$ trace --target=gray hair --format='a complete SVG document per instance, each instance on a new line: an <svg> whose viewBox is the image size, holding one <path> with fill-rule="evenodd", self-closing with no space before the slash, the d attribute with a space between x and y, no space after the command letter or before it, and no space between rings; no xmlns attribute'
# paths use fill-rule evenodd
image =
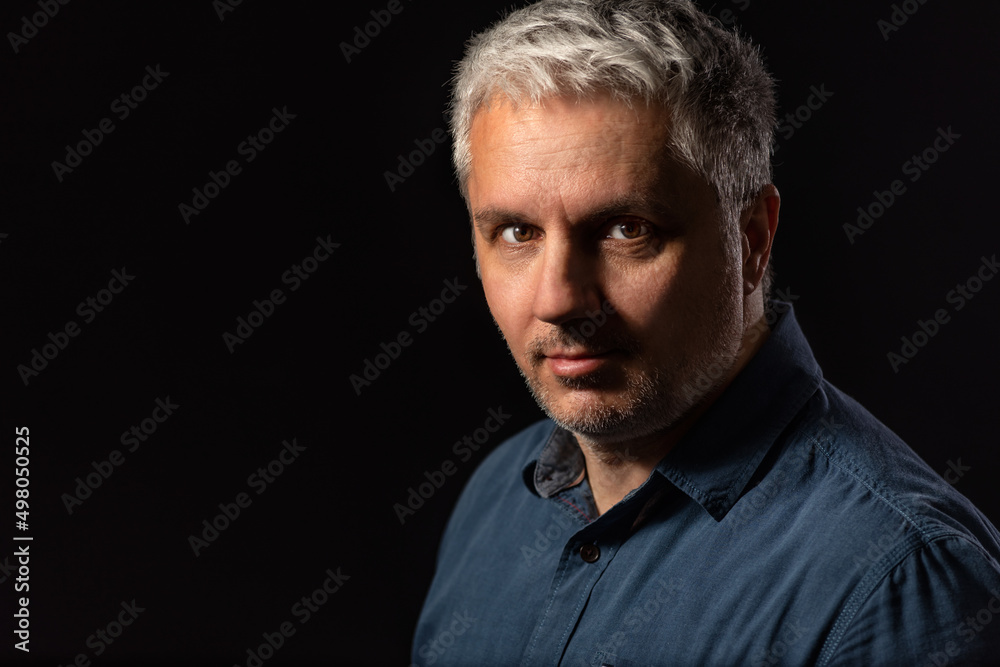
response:
<svg viewBox="0 0 1000 667"><path fill-rule="evenodd" d="M629 105L635 100L663 104L670 112L672 153L712 185L733 234L740 214L772 179L770 158L775 122L774 81L766 70L758 50L743 37L722 28L719 22L698 10L690 0L543 0L510 14L468 42L465 55L455 70L450 111L454 164L462 193L468 203L467 182L471 165L469 134L474 114L500 95L514 104L539 104L544 98L566 94L582 97L603 92Z"/></svg>

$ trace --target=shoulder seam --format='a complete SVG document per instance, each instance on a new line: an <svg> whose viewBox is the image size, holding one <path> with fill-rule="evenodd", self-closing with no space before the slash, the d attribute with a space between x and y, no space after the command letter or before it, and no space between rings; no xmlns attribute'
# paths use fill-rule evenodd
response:
<svg viewBox="0 0 1000 667"><path fill-rule="evenodd" d="M831 464L836 466L854 478L878 498L897 513L918 532L925 543L932 539L925 529L915 521L913 517L897 502L893 501L866 479L861 476L860 472L852 469L841 458L837 457L821 441L815 441L816 448L826 455Z"/></svg>

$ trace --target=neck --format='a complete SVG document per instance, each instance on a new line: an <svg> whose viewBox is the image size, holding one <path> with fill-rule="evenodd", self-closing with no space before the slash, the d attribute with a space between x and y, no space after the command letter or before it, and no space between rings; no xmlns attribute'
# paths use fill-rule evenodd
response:
<svg viewBox="0 0 1000 667"><path fill-rule="evenodd" d="M585 437L575 434L586 462L586 473L600 516L645 482L659 462L669 453L681 438L719 397L762 345L770 332L762 315L747 331L736 360L724 380L689 412L665 431L622 442L612 450L588 441Z"/></svg>

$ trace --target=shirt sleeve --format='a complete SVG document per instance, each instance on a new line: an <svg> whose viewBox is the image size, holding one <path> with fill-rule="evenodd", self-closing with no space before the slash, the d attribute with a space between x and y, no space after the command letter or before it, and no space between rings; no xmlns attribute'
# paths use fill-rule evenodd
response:
<svg viewBox="0 0 1000 667"><path fill-rule="evenodd" d="M1000 565L978 544L963 536L952 535L935 539L911 551L872 586L870 594L853 606L850 601L840 615L816 664L834 666L863 665L904 665L939 667L945 665L994 665L1000 663Z"/></svg>

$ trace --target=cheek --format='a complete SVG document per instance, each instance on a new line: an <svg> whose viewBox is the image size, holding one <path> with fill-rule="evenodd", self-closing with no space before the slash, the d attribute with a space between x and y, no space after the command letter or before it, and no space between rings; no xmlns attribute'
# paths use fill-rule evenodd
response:
<svg viewBox="0 0 1000 667"><path fill-rule="evenodd" d="M644 329L655 329L663 325L661 321L666 318L682 304L684 297L682 254L679 248L665 251L655 263L637 264L626 263L620 267L612 265L606 274L606 296L619 313L626 326L637 332Z"/></svg>
<svg viewBox="0 0 1000 667"><path fill-rule="evenodd" d="M609 298L618 311L625 329L636 338L645 355L656 364L667 363L672 364L693 354L714 337L721 286L727 281L724 267L717 261L706 262L702 253L678 242L674 247L666 249L657 262L631 268L618 274L618 280L608 282Z"/></svg>
<svg viewBox="0 0 1000 667"><path fill-rule="evenodd" d="M509 345L515 350L519 349L521 340L527 335L527 329L530 323L531 308L529 295L515 286L508 280L499 279L484 268L482 278L483 287L489 309L493 317L496 321Z"/></svg>

